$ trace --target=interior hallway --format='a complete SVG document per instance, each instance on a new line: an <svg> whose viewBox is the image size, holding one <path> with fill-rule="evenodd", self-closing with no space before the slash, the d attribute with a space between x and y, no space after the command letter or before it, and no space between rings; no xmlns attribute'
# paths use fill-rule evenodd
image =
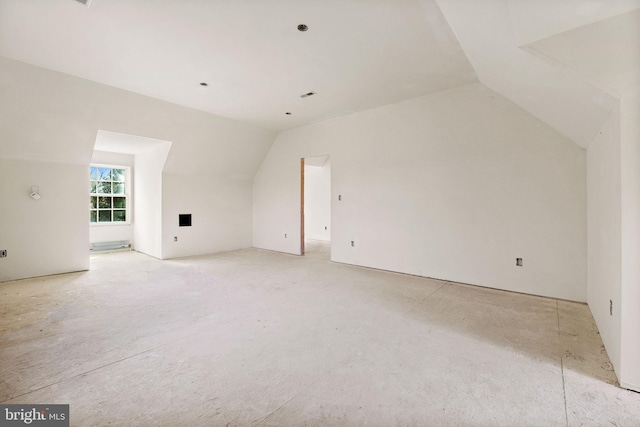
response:
<svg viewBox="0 0 640 427"><path fill-rule="evenodd" d="M249 249L204 256L162 261L134 252L92 255L91 271L1 283L0 350L0 401L4 403L70 403L72 425L131 425L286 426L290 425L371 426L452 425L489 426L640 425L640 395L617 387L611 367L587 305L362 268L329 262L327 244L309 241L306 257Z"/></svg>

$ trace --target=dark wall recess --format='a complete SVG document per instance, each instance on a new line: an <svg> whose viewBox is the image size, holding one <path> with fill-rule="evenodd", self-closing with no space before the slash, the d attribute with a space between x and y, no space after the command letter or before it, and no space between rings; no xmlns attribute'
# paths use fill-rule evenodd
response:
<svg viewBox="0 0 640 427"><path fill-rule="evenodd" d="M192 226L192 215L190 214L179 214L179 226L182 227L188 227Z"/></svg>

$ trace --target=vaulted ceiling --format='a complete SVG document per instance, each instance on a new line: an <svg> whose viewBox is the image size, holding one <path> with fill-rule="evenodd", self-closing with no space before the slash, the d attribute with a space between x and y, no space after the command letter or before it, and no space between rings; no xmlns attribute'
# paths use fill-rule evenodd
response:
<svg viewBox="0 0 640 427"><path fill-rule="evenodd" d="M616 62L627 68L624 75L640 75L638 60L640 56L640 23L633 11L640 9L640 0L438 0L439 5L478 75L481 82L506 97L582 147L587 147L598 132L618 101L616 95L605 89L611 84L597 85L596 79L589 77L586 64L600 61L606 70ZM626 27L622 31L604 22L624 16L631 17L616 22ZM581 52L581 64L570 57L572 53ZM590 42L595 39L601 41L596 45ZM636 36L627 40L624 34ZM616 73L600 73L612 77ZM553 47L561 41L562 48ZM564 38L575 32L581 33ZM605 23L602 28L597 22Z"/></svg>
<svg viewBox="0 0 640 427"><path fill-rule="evenodd" d="M613 108L621 91L638 82L640 43L640 0L237 0L91 0L89 8L74 0L0 0L0 55L270 129L282 130L479 81L506 97L575 142L586 147ZM298 31L299 24L307 25L307 31Z"/></svg>
<svg viewBox="0 0 640 427"><path fill-rule="evenodd" d="M1 0L0 5L0 55L224 116L279 130L455 87L477 81L471 66L434 1L396 0L347 1L343 0L243 0L239 1L213 0L93 0L88 8L73 0ZM303 98L299 95L315 91L315 96ZM307 31L298 31L298 25L307 25Z"/></svg>

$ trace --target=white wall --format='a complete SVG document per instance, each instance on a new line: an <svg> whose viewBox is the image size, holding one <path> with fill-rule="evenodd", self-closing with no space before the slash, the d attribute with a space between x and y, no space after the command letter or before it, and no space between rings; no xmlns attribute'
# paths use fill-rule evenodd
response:
<svg viewBox="0 0 640 427"><path fill-rule="evenodd" d="M620 144L620 110L616 108L605 125L600 131L598 137L590 145L587 151L588 191L588 303L615 371L620 375L621 287L621 212L620 173L621 169ZM610 315L610 300L615 303L613 315Z"/></svg>
<svg viewBox="0 0 640 427"><path fill-rule="evenodd" d="M162 171L171 146L170 142L160 144L156 144L151 149L135 154L135 171L134 190L135 196L133 200L134 216L133 214L135 250L157 258L162 258Z"/></svg>
<svg viewBox="0 0 640 427"><path fill-rule="evenodd" d="M621 98L619 108L615 109L606 125L602 128L598 137L588 148L588 303L620 383L622 387L640 391L640 314L637 307L640 296L640 188L640 126L638 120L640 113L640 94L637 89L627 91ZM610 315L609 300L614 304Z"/></svg>
<svg viewBox="0 0 640 427"><path fill-rule="evenodd" d="M164 172L163 177L163 258L165 259L232 250L252 246L252 183L250 178L236 178L211 176L207 174L191 175L178 175ZM179 214L192 214L192 227L179 227ZM175 237L179 238L177 242L173 241Z"/></svg>
<svg viewBox="0 0 640 427"><path fill-rule="evenodd" d="M275 137L274 132L89 81L0 57L0 158L76 165L82 167L82 174L75 176L64 175L68 181L54 180L63 188L83 187L80 193L68 193L70 198L62 208L66 214L77 205L82 220L61 229L55 216L43 216L36 227L56 233L59 229L72 238L65 243L78 245L68 251L58 251L57 257L74 257L55 264L45 264L48 268L32 267L34 259L23 251L18 241L11 239L5 248L15 255L3 261L3 278L7 279L55 273L88 266L89 229L87 218L87 175L98 130L141 136L173 142L163 170L170 175L169 189L177 194L164 191L165 204L184 199L198 199L204 190L200 185L179 185L182 180L193 184L194 175L207 175L206 187L216 189L236 180L250 182ZM235 219L231 220L227 212L240 211L250 218L252 197L251 184L234 186L237 192L224 202L234 204L216 213L216 228L238 231ZM223 246L211 242L211 237L201 233L195 246L182 245L169 251L170 256L184 256L199 251L209 252ZM23 231L30 236L30 246L53 249L47 233L33 234ZM11 190L3 188L0 199L4 209L12 209L13 199L4 193ZM226 239L249 244L244 231ZM160 230L164 232L174 221L170 217ZM25 223L25 230L35 226Z"/></svg>
<svg viewBox="0 0 640 427"><path fill-rule="evenodd" d="M621 97L620 118L621 146L620 150L621 160L621 255L621 293L620 297L621 323L621 367L619 377L622 386L640 392L640 312L639 308L640 300L640 86L629 90Z"/></svg>
<svg viewBox="0 0 640 427"><path fill-rule="evenodd" d="M134 245L133 219L134 208L129 204L129 224L111 224L107 225L95 223L90 223L90 242L123 241L128 240ZM116 153L94 150L91 161L92 164L100 164L120 166L126 166L130 168L129 183L129 201L134 200L134 158L131 154Z"/></svg>
<svg viewBox="0 0 640 427"><path fill-rule="evenodd" d="M330 241L331 231L331 175L330 162L328 159L324 164L319 166L313 165L305 165L305 189L304 193L305 197L304 205L305 227L305 238L323 241Z"/></svg>
<svg viewBox="0 0 640 427"><path fill-rule="evenodd" d="M8 250L8 258L0 258L0 281L4 281L74 271L89 270L88 166L60 163L0 158L0 249ZM31 186L39 186L40 200L35 200L30 197Z"/></svg>
<svg viewBox="0 0 640 427"><path fill-rule="evenodd" d="M298 254L299 231L299 158L322 154L330 154L332 171L332 260L341 262L578 301L586 301L586 152L507 100L479 83L283 132L277 138L254 179L254 247ZM515 257L524 258L524 267L515 267Z"/></svg>

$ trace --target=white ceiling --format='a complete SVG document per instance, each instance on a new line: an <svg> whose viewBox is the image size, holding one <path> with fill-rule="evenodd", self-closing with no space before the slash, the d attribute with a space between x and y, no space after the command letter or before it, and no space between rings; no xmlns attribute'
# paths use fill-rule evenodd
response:
<svg viewBox="0 0 640 427"><path fill-rule="evenodd" d="M478 81L476 75L434 0L149 0L93 0L89 9L73 0L0 0L0 55L219 115L255 124L268 129L281 130ZM317 92L316 96L303 99L299 95L311 91ZM308 24L308 32L297 31L298 24ZM209 87L199 86L206 81Z"/></svg>
<svg viewBox="0 0 640 427"><path fill-rule="evenodd" d="M507 5L513 25L513 30L516 42L520 46L606 19L633 11L640 7L640 1L636 0L507 0Z"/></svg>
<svg viewBox="0 0 640 427"><path fill-rule="evenodd" d="M102 130L98 130L95 142L94 150L119 153L136 155L157 147L158 145L169 144L172 142L156 139Z"/></svg>
<svg viewBox="0 0 640 427"><path fill-rule="evenodd" d="M568 58L557 58L552 61L533 54L522 43L533 43L540 37L552 37L621 14L628 14L640 7L640 0L436 0L473 66L481 82L512 101L569 139L586 148L596 135L619 100L596 85L576 68L563 65ZM585 62L597 60L599 48L584 44L584 37L574 37L563 45L564 53L575 49L583 52ZM640 74L640 68L628 68L622 72L628 74ZM633 67L634 60L625 60L625 66ZM553 53L563 57L562 51ZM612 41L609 46L615 46L616 41ZM640 55L638 50L633 56Z"/></svg>
<svg viewBox="0 0 640 427"><path fill-rule="evenodd" d="M527 50L557 64L573 70L595 86L615 97L619 97L630 88L640 85L640 9L574 29L537 41L526 46Z"/></svg>
<svg viewBox="0 0 640 427"><path fill-rule="evenodd" d="M90 9L72 0L0 0L0 55L278 131L479 81L507 98L582 147L587 147L608 117L625 87L636 85L640 71L640 0L189 0L92 0ZM317 95L302 100L299 95L313 90ZM298 23L310 26L307 32L298 32Z"/></svg>

